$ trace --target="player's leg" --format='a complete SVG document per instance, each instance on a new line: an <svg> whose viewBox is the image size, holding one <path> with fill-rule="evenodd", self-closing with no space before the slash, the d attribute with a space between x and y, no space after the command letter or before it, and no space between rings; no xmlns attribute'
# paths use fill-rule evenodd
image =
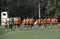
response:
<svg viewBox="0 0 60 39"><path fill-rule="evenodd" d="M9 31L11 31L11 24L9 24Z"/></svg>
<svg viewBox="0 0 60 39"><path fill-rule="evenodd" d="M8 30L8 26L6 24L5 29L7 32Z"/></svg>
<svg viewBox="0 0 60 39"><path fill-rule="evenodd" d="M27 24L24 24L24 30L28 29L27 28Z"/></svg>
<svg viewBox="0 0 60 39"><path fill-rule="evenodd" d="M29 25L29 29L32 29L32 25L33 27L32 23L30 24Z"/></svg>
<svg viewBox="0 0 60 39"><path fill-rule="evenodd" d="M18 29L17 28L17 24L14 24L14 30Z"/></svg>
<svg viewBox="0 0 60 39"><path fill-rule="evenodd" d="M46 26L48 25L44 24L45 29L48 27Z"/></svg>
<svg viewBox="0 0 60 39"><path fill-rule="evenodd" d="M41 24L39 24L38 27L39 30L41 28Z"/></svg>
<svg viewBox="0 0 60 39"><path fill-rule="evenodd" d="M30 28L32 28L32 24L28 24L30 25Z"/></svg>
<svg viewBox="0 0 60 39"><path fill-rule="evenodd" d="M21 28L20 24L17 25L18 30L22 29Z"/></svg>

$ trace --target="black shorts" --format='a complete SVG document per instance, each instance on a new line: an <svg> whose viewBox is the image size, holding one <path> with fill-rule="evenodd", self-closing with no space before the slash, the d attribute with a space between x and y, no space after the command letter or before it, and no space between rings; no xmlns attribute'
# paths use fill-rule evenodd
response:
<svg viewBox="0 0 60 39"><path fill-rule="evenodd" d="M52 23L52 25L56 25L58 23Z"/></svg>
<svg viewBox="0 0 60 39"><path fill-rule="evenodd" d="M16 26L20 26L20 24L13 24Z"/></svg>
<svg viewBox="0 0 60 39"><path fill-rule="evenodd" d="M13 24L11 24L10 23L9 28L12 28L13 26Z"/></svg>
<svg viewBox="0 0 60 39"><path fill-rule="evenodd" d="M34 24L29 24L30 26L34 26Z"/></svg>
<svg viewBox="0 0 60 39"><path fill-rule="evenodd" d="M5 26L5 28L8 28L8 26Z"/></svg>
<svg viewBox="0 0 60 39"><path fill-rule="evenodd" d="M23 24L26 26L28 24Z"/></svg>
<svg viewBox="0 0 60 39"><path fill-rule="evenodd" d="M17 26L20 26L20 24L17 24Z"/></svg>

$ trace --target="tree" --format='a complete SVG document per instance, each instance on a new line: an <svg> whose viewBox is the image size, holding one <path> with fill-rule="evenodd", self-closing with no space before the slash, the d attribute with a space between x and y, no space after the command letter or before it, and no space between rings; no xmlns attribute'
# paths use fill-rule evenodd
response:
<svg viewBox="0 0 60 39"><path fill-rule="evenodd" d="M39 11L38 13L39 10L38 9L38 1L40 1L40 6L41 10L40 8L41 12L41 16L42 18L46 16L49 17L53 18L51 17L56 16L56 17L60 16L60 0L2 0L0 1L1 5L0 3L1 7L0 5L1 9L1 13L3 11L8 11L10 17L11 16L15 16L13 17L18 16L23 18L28 16L29 17L38 18Z"/></svg>
<svg viewBox="0 0 60 39"><path fill-rule="evenodd" d="M47 15L48 13L48 17L52 17L51 18L55 16L56 17L58 17L60 14L58 13L60 13L59 9L60 5L59 7L60 3L60 1L58 0L48 0L47 2L46 11L45 11Z"/></svg>

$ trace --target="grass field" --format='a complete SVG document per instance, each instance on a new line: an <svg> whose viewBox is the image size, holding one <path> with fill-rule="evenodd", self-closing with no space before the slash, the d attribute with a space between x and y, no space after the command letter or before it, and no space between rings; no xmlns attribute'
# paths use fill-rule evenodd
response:
<svg viewBox="0 0 60 39"><path fill-rule="evenodd" d="M58 28L48 29L43 29L39 30L35 29L31 30L26 30L14 31L6 32L2 29L0 29L0 39L60 39L60 24L57 25ZM2 30L2 31L1 32L1 30Z"/></svg>

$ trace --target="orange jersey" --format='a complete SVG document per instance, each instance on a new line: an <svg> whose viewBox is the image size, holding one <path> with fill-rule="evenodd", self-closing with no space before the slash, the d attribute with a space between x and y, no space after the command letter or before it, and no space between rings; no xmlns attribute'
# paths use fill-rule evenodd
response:
<svg viewBox="0 0 60 39"><path fill-rule="evenodd" d="M20 24L20 20L17 18L14 19L14 24Z"/></svg>
<svg viewBox="0 0 60 39"><path fill-rule="evenodd" d="M43 24L43 20L41 20L41 24Z"/></svg>
<svg viewBox="0 0 60 39"><path fill-rule="evenodd" d="M5 27L6 26L8 25L8 21L6 19L4 22Z"/></svg>
<svg viewBox="0 0 60 39"><path fill-rule="evenodd" d="M43 23L46 24L47 22L46 18L45 20L44 18Z"/></svg>
<svg viewBox="0 0 60 39"><path fill-rule="evenodd" d="M26 24L29 24L29 19L26 19Z"/></svg>
<svg viewBox="0 0 60 39"><path fill-rule="evenodd" d="M21 21L18 17L18 23L19 25Z"/></svg>
<svg viewBox="0 0 60 39"><path fill-rule="evenodd" d="M29 21L29 24L32 24L33 22L33 20L31 18Z"/></svg>
<svg viewBox="0 0 60 39"><path fill-rule="evenodd" d="M47 23L51 23L51 21L49 17L47 20Z"/></svg>
<svg viewBox="0 0 60 39"><path fill-rule="evenodd" d="M23 22L23 24L26 24L26 19L24 19Z"/></svg>
<svg viewBox="0 0 60 39"><path fill-rule="evenodd" d="M41 24L41 20L39 18L38 23Z"/></svg>
<svg viewBox="0 0 60 39"><path fill-rule="evenodd" d="M52 24L53 23L57 23L57 19L51 19Z"/></svg>
<svg viewBox="0 0 60 39"><path fill-rule="evenodd" d="M37 24L41 24L41 20L39 19L37 20L36 21Z"/></svg>
<svg viewBox="0 0 60 39"><path fill-rule="evenodd" d="M55 23L55 19L51 19L51 23Z"/></svg>

